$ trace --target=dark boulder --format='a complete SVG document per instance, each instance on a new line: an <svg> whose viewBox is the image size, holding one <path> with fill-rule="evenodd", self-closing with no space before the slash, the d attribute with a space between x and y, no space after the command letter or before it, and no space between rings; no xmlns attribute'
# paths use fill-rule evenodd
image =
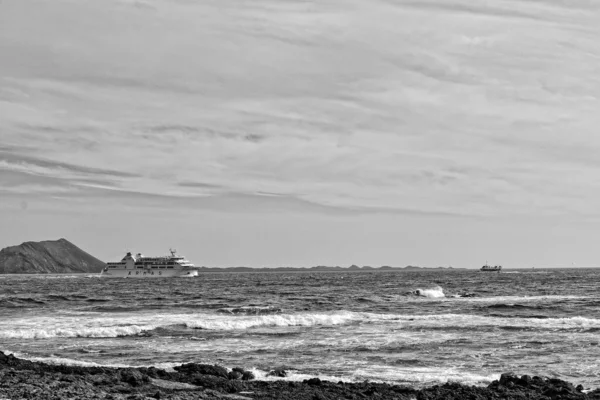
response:
<svg viewBox="0 0 600 400"><path fill-rule="evenodd" d="M241 391L244 389L243 383L239 381L233 380L229 380L225 378L208 375L198 374L193 377L191 382L195 385L201 386L207 389L229 392L227 393L233 393Z"/></svg>
<svg viewBox="0 0 600 400"><path fill-rule="evenodd" d="M220 377L209 375L200 374L196 374L191 377L190 382L195 385L200 386L211 389L217 389L223 385L228 379Z"/></svg>
<svg viewBox="0 0 600 400"><path fill-rule="evenodd" d="M210 375L223 378L228 379L228 372L226 368L216 365L199 364L193 363L189 363L173 368L177 371L184 374L197 374Z"/></svg>
<svg viewBox="0 0 600 400"><path fill-rule="evenodd" d="M139 368L140 372L147 375L152 378L160 378L170 375L165 370L156 368L157 367L150 367L146 368Z"/></svg>
<svg viewBox="0 0 600 400"><path fill-rule="evenodd" d="M572 393L576 391L576 388L571 383L555 378L549 378L547 382L549 384L553 386L563 393Z"/></svg>
<svg viewBox="0 0 600 400"><path fill-rule="evenodd" d="M223 386L222 390L224 389L226 392L231 393L236 393L244 390L244 386L242 382L236 381L227 381Z"/></svg>
<svg viewBox="0 0 600 400"><path fill-rule="evenodd" d="M0 365L7 366L11 365L11 361L15 360L16 358L11 354L7 355L2 352L0 352Z"/></svg>
<svg viewBox="0 0 600 400"><path fill-rule="evenodd" d="M255 379L255 375L250 371L244 371L242 376L242 380L246 381L253 380Z"/></svg>
<svg viewBox="0 0 600 400"><path fill-rule="evenodd" d="M242 379L243 375L243 373L236 370L232 370L232 371L228 373L228 379L233 380L237 380Z"/></svg>
<svg viewBox="0 0 600 400"><path fill-rule="evenodd" d="M136 369L132 369L128 368L120 371L121 381L128 383L132 386L139 386L145 383L149 382L149 378Z"/></svg>
<svg viewBox="0 0 600 400"><path fill-rule="evenodd" d="M322 381L318 378L310 378L310 379L303 381L305 383L311 386L320 386L322 385Z"/></svg>
<svg viewBox="0 0 600 400"><path fill-rule="evenodd" d="M518 382L518 384L525 387L529 387L532 383L532 378L528 375L522 375Z"/></svg>
<svg viewBox="0 0 600 400"><path fill-rule="evenodd" d="M270 376L281 377L285 377L287 376L287 372L284 368L280 367L270 371L267 375Z"/></svg>
<svg viewBox="0 0 600 400"><path fill-rule="evenodd" d="M240 380L240 379L245 381L254 380L255 378L254 374L250 371L247 371L242 368L238 367L234 367L231 372L227 373L230 380Z"/></svg>
<svg viewBox="0 0 600 400"><path fill-rule="evenodd" d="M514 384L514 382L519 380L519 379L514 373L510 372L506 373L501 374L501 376L499 382L500 385L508 386L508 383L511 382Z"/></svg>

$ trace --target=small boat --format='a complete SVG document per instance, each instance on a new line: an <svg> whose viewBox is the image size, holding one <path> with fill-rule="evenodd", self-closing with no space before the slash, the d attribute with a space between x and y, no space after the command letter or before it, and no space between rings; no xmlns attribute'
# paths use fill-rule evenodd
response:
<svg viewBox="0 0 600 400"><path fill-rule="evenodd" d="M499 272L502 270L502 266L500 265L491 266L486 263L486 264L481 267L480 271L489 272Z"/></svg>

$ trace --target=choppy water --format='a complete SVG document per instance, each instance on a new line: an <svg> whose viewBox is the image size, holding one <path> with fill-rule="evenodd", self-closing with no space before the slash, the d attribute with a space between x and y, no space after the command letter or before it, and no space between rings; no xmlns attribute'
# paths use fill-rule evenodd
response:
<svg viewBox="0 0 600 400"><path fill-rule="evenodd" d="M209 273L195 279L145 280L103 279L90 275L66 276L0 276L0 349L28 359L84 365L171 367L186 362L216 363L228 367L239 366L253 370L264 379L267 371L279 365L294 370L289 379L304 379L309 376L348 381L373 380L419 385L449 381L485 385L505 371L558 377L593 388L600 387L600 293L600 269L515 271L498 274L473 271L455 271L294 273ZM471 292L477 297L457 297ZM421 295L408 294L419 289Z"/></svg>

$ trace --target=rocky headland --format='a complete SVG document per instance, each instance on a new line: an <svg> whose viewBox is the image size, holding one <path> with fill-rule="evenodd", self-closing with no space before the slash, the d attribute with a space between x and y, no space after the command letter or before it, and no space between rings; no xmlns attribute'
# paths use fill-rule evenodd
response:
<svg viewBox="0 0 600 400"><path fill-rule="evenodd" d="M568 400L600 399L600 389L584 392L582 387L557 379L506 373L486 387L467 386L455 383L448 383L418 390L407 386L368 382L356 383L329 382L314 378L299 382L290 382L283 379L269 382L255 380L252 372L237 367L230 371L220 366L191 363L177 367L171 372L155 368L117 368L52 365L24 360L0 352L0 399L38 399L42 400L85 399L122 399L135 400L170 399L177 400L206 399L229 399L236 400L265 399L302 400L344 399L455 400L471 399L476 400L491 399ZM279 368L270 372L274 377L286 377L286 370Z"/></svg>
<svg viewBox="0 0 600 400"><path fill-rule="evenodd" d="M26 242L19 245L7 247L0 251L0 274L29 274L52 273L98 273L105 267L105 263L82 250L67 240L61 239L52 241Z"/></svg>

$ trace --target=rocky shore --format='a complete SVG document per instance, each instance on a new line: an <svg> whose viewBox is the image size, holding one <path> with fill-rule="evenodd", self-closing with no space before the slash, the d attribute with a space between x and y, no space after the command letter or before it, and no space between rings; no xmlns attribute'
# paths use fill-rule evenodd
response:
<svg viewBox="0 0 600 400"><path fill-rule="evenodd" d="M174 373L155 368L113 368L52 365L24 360L0 352L0 400L35 399L61 400L66 399L126 399L130 400L151 399L229 399L233 400L266 399L313 400L326 399L399 399L403 400L464 399L480 400L485 399L552 399L600 399L600 388L584 393L583 388L561 380L527 375L519 376L507 373L487 387L467 386L455 383L448 383L419 390L406 386L367 382L357 383L328 382L315 378L301 382L275 381L268 382L255 380L251 372L237 367L230 371L220 366L190 363L176 368ZM274 376L285 377L286 370L276 369L271 372Z"/></svg>

